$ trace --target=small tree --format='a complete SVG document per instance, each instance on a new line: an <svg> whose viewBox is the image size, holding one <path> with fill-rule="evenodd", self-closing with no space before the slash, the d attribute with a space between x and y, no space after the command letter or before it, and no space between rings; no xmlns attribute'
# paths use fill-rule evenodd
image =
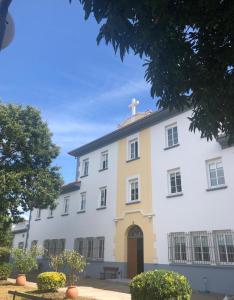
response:
<svg viewBox="0 0 234 300"><path fill-rule="evenodd" d="M73 250L65 250L63 254L64 262L68 270L69 275L68 276L69 284L71 285L75 285L75 284L78 280L78 273L83 272L86 266L86 258L78 253L77 251Z"/></svg>
<svg viewBox="0 0 234 300"><path fill-rule="evenodd" d="M37 257L43 254L43 250L35 246L31 248L33 249L27 249L13 248L11 252L13 262L13 266L19 273L24 274L28 273L29 272L34 269L37 269L38 267Z"/></svg>
<svg viewBox="0 0 234 300"><path fill-rule="evenodd" d="M49 265L52 270L56 272L58 272L60 267L62 267L64 264L64 253L62 252L63 253L53 256L49 256Z"/></svg>

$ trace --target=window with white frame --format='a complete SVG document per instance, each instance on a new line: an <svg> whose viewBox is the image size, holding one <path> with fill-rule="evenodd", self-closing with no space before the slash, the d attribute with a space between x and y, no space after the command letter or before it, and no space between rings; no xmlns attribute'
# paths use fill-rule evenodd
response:
<svg viewBox="0 0 234 300"><path fill-rule="evenodd" d="M168 171L169 190L169 194L173 195L174 194L178 194L182 192L181 176L180 169L176 169Z"/></svg>
<svg viewBox="0 0 234 300"><path fill-rule="evenodd" d="M107 188L105 187L101 187L100 190L100 202L99 207L106 207L107 197Z"/></svg>
<svg viewBox="0 0 234 300"><path fill-rule="evenodd" d="M224 264L231 263L233 264L234 262L234 233L230 231L224 231L220 232L214 232L216 245L217 246L218 258L219 262Z"/></svg>
<svg viewBox="0 0 234 300"><path fill-rule="evenodd" d="M64 197L63 202L63 214L68 214L69 212L69 205L70 197Z"/></svg>
<svg viewBox="0 0 234 300"><path fill-rule="evenodd" d="M134 138L129 140L128 143L128 160L133 160L138 158L139 156L139 146L138 137L136 137Z"/></svg>
<svg viewBox="0 0 234 300"><path fill-rule="evenodd" d="M108 151L105 151L101 153L101 164L100 169L103 170L107 169L108 167Z"/></svg>
<svg viewBox="0 0 234 300"><path fill-rule="evenodd" d="M187 260L187 255L186 238L186 234L184 233L173 233L169 235L170 241L169 240L170 250L169 248L170 253L170 257L172 261L179 262L183 262Z"/></svg>
<svg viewBox="0 0 234 300"><path fill-rule="evenodd" d="M103 238L99 238L97 239L98 241L98 259L104 259L104 236Z"/></svg>
<svg viewBox="0 0 234 300"><path fill-rule="evenodd" d="M82 176L88 176L89 166L89 159L84 159L82 162Z"/></svg>
<svg viewBox="0 0 234 300"><path fill-rule="evenodd" d="M40 219L41 217L41 209L37 208L36 211L36 219Z"/></svg>
<svg viewBox="0 0 234 300"><path fill-rule="evenodd" d="M83 192L79 195L81 196L80 207L80 211L85 211L86 209L86 192Z"/></svg>
<svg viewBox="0 0 234 300"><path fill-rule="evenodd" d="M209 187L212 188L223 186L225 185L224 171L223 169L222 160L220 159L217 159L213 160L207 161L207 169L208 177Z"/></svg>
<svg viewBox="0 0 234 300"><path fill-rule="evenodd" d="M129 185L128 188L128 202L132 202L139 201L139 181L138 177L130 179L129 178L128 185Z"/></svg>
<svg viewBox="0 0 234 300"><path fill-rule="evenodd" d="M178 132L177 125L175 124L171 125L166 127L166 146L168 147L172 147L178 144Z"/></svg>
<svg viewBox="0 0 234 300"><path fill-rule="evenodd" d="M87 241L87 258L93 258L93 238L88 238Z"/></svg>
<svg viewBox="0 0 234 300"><path fill-rule="evenodd" d="M191 235L192 253L192 260L195 262L201 262L205 263L206 262L210 262L210 251L208 234L205 232L192 232Z"/></svg>

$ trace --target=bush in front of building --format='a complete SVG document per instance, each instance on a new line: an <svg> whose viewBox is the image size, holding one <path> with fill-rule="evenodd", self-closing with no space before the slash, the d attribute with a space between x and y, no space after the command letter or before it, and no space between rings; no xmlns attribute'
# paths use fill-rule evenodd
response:
<svg viewBox="0 0 234 300"><path fill-rule="evenodd" d="M12 269L12 265L10 263L2 262L4 263L0 263L0 280L8 280L6 279L10 276Z"/></svg>
<svg viewBox="0 0 234 300"><path fill-rule="evenodd" d="M59 288L64 287L66 282L66 276L64 273L58 272L42 272L44 273L40 273L37 277L37 282L38 290L51 291L55 291Z"/></svg>
<svg viewBox="0 0 234 300"><path fill-rule="evenodd" d="M10 249L6 247L0 247L0 263L4 262L8 262L9 261L10 253Z"/></svg>
<svg viewBox="0 0 234 300"><path fill-rule="evenodd" d="M134 277L130 285L130 289L132 300L162 300L160 299L169 300L187 300L191 299L192 291L188 279L184 276L178 273L170 271L164 270L155 270L153 271L144 272Z"/></svg>

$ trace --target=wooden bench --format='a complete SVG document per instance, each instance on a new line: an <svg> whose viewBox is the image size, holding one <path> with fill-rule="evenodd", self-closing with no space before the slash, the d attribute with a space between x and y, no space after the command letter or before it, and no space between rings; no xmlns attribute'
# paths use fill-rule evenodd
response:
<svg viewBox="0 0 234 300"><path fill-rule="evenodd" d="M18 296L22 297L22 299L37 300L54 300L50 298L44 298L39 296L27 294L22 292L12 291L8 291L8 294L13 295L13 300L17 299L19 299L15 297Z"/></svg>
<svg viewBox="0 0 234 300"><path fill-rule="evenodd" d="M114 267L108 266L109 267L104 267L103 270L104 271L100 273L100 279L116 279L118 274L119 269L118 267Z"/></svg>

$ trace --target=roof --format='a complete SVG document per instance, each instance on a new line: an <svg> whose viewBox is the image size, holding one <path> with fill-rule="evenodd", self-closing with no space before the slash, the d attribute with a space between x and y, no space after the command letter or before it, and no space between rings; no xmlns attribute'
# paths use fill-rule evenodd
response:
<svg viewBox="0 0 234 300"><path fill-rule="evenodd" d="M86 154L105 146L118 140L128 136L153 125L161 122L171 118L177 115L181 114L181 112L176 110L171 110L167 109L165 110L160 110L152 113L138 120L118 129L93 141L75 149L69 152L69 154L75 157L78 157Z"/></svg>
<svg viewBox="0 0 234 300"><path fill-rule="evenodd" d="M80 181L75 181L73 182L72 182L68 184L62 186L61 195L64 194L75 191L80 189Z"/></svg>

